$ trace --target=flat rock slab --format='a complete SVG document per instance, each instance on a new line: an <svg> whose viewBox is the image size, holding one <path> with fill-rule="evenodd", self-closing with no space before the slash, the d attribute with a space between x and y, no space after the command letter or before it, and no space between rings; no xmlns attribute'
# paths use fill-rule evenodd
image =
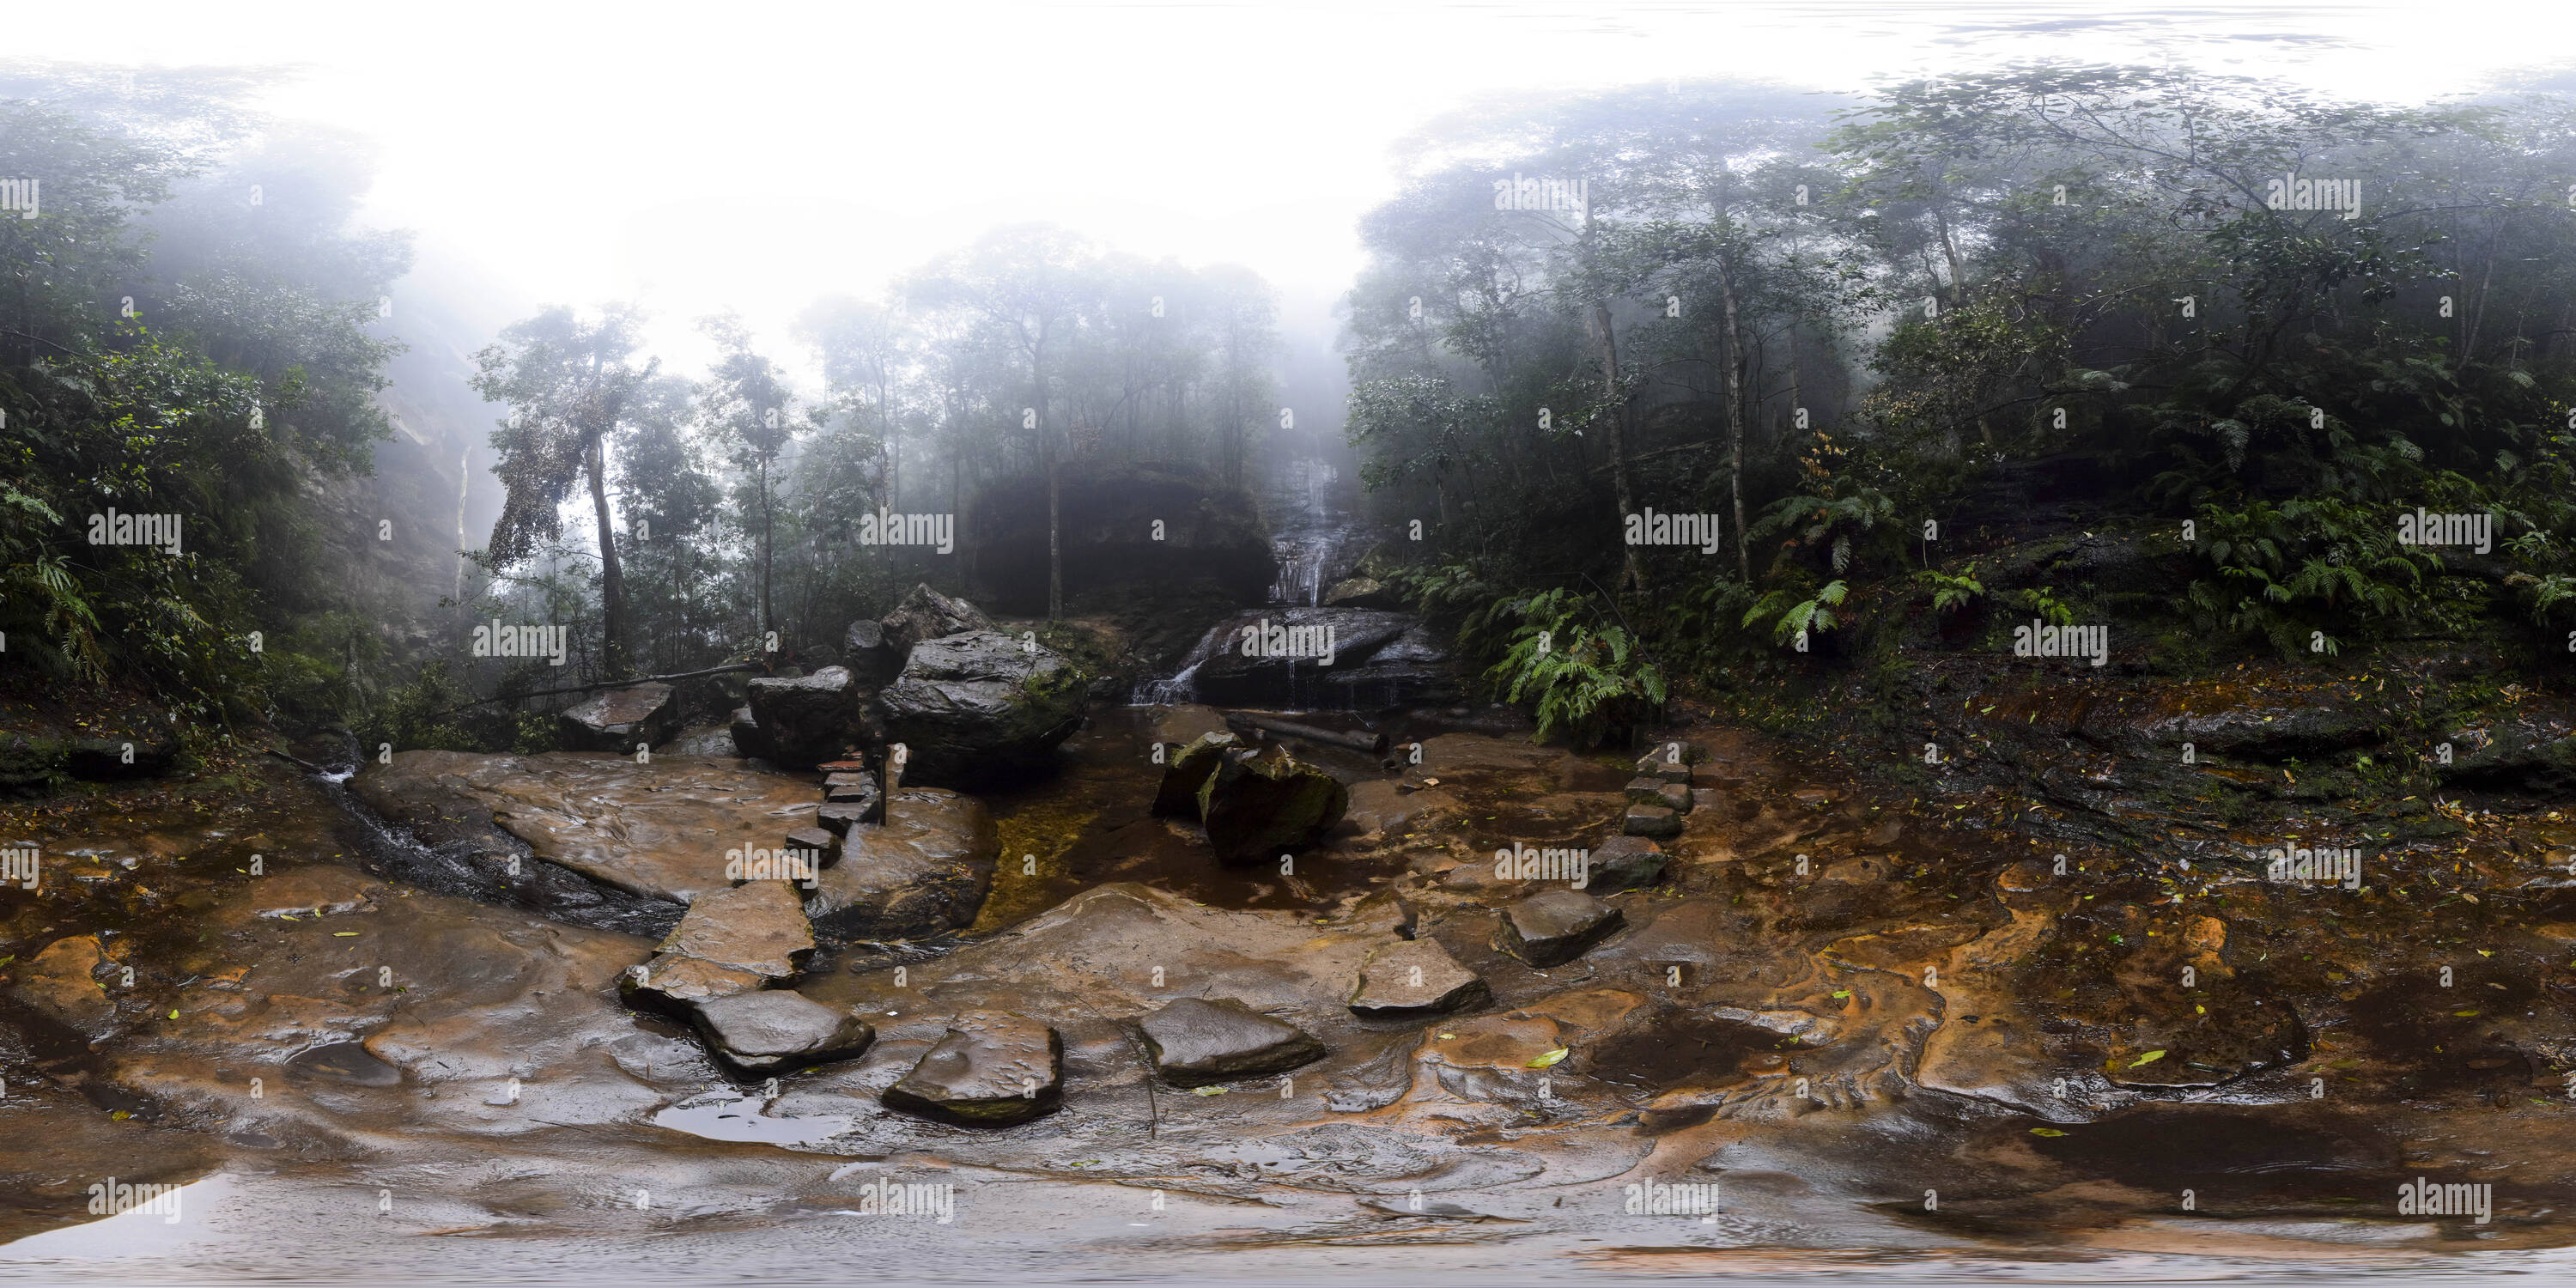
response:
<svg viewBox="0 0 2576 1288"><path fill-rule="evenodd" d="M1678 783L1661 783L1658 789L1655 800L1646 803L1659 804L1679 814L1690 813L1695 804L1692 789L1686 785Z"/></svg>
<svg viewBox="0 0 2576 1288"><path fill-rule="evenodd" d="M1194 1087L1232 1079L1284 1072L1324 1056L1324 1045L1295 1025L1261 1013L1236 1000L1184 998L1171 1003L1145 1019L1141 1025L1148 1046L1164 1079L1175 1086Z"/></svg>
<svg viewBox="0 0 2576 1288"><path fill-rule="evenodd" d="M1373 951L1363 962L1348 1001L1349 1008L1365 1015L1396 1015L1444 1012L1468 1005L1489 995L1483 980L1457 963L1437 942L1426 938L1392 943Z"/></svg>
<svg viewBox="0 0 2576 1288"><path fill-rule="evenodd" d="M714 963L683 954L664 953L620 976L620 986L632 1003L650 1006L675 1007L762 989L771 978L761 972Z"/></svg>
<svg viewBox="0 0 2576 1288"><path fill-rule="evenodd" d="M778 979L794 974L798 960L816 944L806 911L793 885L777 881L756 881L699 898L658 948L664 953L681 955Z"/></svg>
<svg viewBox="0 0 2576 1288"><path fill-rule="evenodd" d="M94 1041L107 1037L116 1027L116 1004L98 981L113 968L96 936L77 936L57 940L15 972L20 977L11 991L18 1001Z"/></svg>
<svg viewBox="0 0 2576 1288"><path fill-rule="evenodd" d="M1624 835L1611 838L1592 850L1589 857L1590 869L1586 890L1598 895L1651 886L1661 879L1667 859L1659 845L1648 838Z"/></svg>
<svg viewBox="0 0 2576 1288"><path fill-rule="evenodd" d="M939 788L902 788L895 793L886 823L849 825L841 839L841 860L823 871L806 905L813 922L835 933L875 939L920 938L971 925L991 888L999 842L993 818L980 801Z"/></svg>
<svg viewBox="0 0 2576 1288"><path fill-rule="evenodd" d="M1662 805L1632 804L1625 813L1622 828L1623 834L1656 839L1671 839L1680 835L1684 826L1677 811Z"/></svg>
<svg viewBox="0 0 2576 1288"><path fill-rule="evenodd" d="M881 1100L890 1108L964 1125L1001 1126L1025 1121L1056 1108L1061 1099L1062 1039L1055 1029L1029 1017L1003 1012L974 1012L955 1018L942 1041L929 1050L909 1073L882 1093Z"/></svg>
<svg viewBox="0 0 2576 1288"><path fill-rule="evenodd" d="M716 1055L749 1072L764 1073L859 1055L874 1039L874 1028L849 1011L819 1003L787 990L759 990L701 1002L692 1009L699 1029Z"/></svg>
<svg viewBox="0 0 2576 1288"><path fill-rule="evenodd" d="M1619 910L1580 890L1546 890L1508 906L1499 914L1493 946L1535 967L1545 968L1571 961L1625 923Z"/></svg>
<svg viewBox="0 0 2576 1288"><path fill-rule="evenodd" d="M389 765L368 764L351 783L352 790L376 812L395 822L417 827L479 812L528 845L535 856L634 894L683 903L728 887L725 852L729 849L767 847L771 838L811 820L816 801L812 779L760 772L735 763L684 758L637 764L631 757L579 752L523 756L434 751L397 752Z"/></svg>
<svg viewBox="0 0 2576 1288"><path fill-rule="evenodd" d="M678 727L678 713L671 684L649 682L598 692L558 714L557 723L568 745L580 750L632 753L639 742L649 747L669 741Z"/></svg>

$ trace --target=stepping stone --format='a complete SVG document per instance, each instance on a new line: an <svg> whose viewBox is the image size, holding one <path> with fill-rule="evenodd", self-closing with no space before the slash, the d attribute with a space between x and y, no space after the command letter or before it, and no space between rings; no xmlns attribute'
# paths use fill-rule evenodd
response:
<svg viewBox="0 0 2576 1288"><path fill-rule="evenodd" d="M1627 782L1623 790L1626 799L1631 803L1655 805L1667 803L1662 799L1663 789L1669 785L1664 779L1651 776L1640 776Z"/></svg>
<svg viewBox="0 0 2576 1288"><path fill-rule="evenodd" d="M1585 890L1598 895L1651 886L1661 879L1667 858L1655 841L1636 836L1618 836L1610 839L1591 851L1589 879Z"/></svg>
<svg viewBox="0 0 2576 1288"><path fill-rule="evenodd" d="M842 843L839 835L821 826L812 826L790 830L785 836L785 849L809 852L817 869L830 867L841 857Z"/></svg>
<svg viewBox="0 0 2576 1288"><path fill-rule="evenodd" d="M1375 950L1363 961L1347 1005L1361 1015L1391 1017L1447 1011L1482 1000L1489 992L1482 979L1458 964L1436 941L1426 938L1392 943Z"/></svg>
<svg viewBox="0 0 2576 1288"><path fill-rule="evenodd" d="M789 990L758 990L702 1001L693 1007L697 1028L716 1055L748 1072L765 1073L859 1055L874 1039L874 1029L854 1014L814 1001Z"/></svg>
<svg viewBox="0 0 2576 1288"><path fill-rule="evenodd" d="M1666 805L1631 804L1625 814L1622 830L1625 835L1661 839L1670 839L1681 835L1682 822L1678 813Z"/></svg>
<svg viewBox="0 0 2576 1288"><path fill-rule="evenodd" d="M878 801L873 800L863 803L827 803L817 809L817 826L837 836L845 838L851 827L877 821L879 816Z"/></svg>
<svg viewBox="0 0 2576 1288"><path fill-rule="evenodd" d="M832 802L857 801L872 798L876 795L874 776L863 771L846 771L827 774L824 781L825 799Z"/></svg>
<svg viewBox="0 0 2576 1288"><path fill-rule="evenodd" d="M1672 810L1677 814L1687 814L1692 810L1694 803L1691 786L1679 783L1662 783L1659 788L1657 800L1645 803L1659 804Z"/></svg>
<svg viewBox="0 0 2576 1288"><path fill-rule="evenodd" d="M1678 761L1674 759L1670 744L1659 744L1636 762L1636 769L1640 775L1687 786L1692 780L1692 766L1701 758L1701 754L1694 744L1681 743Z"/></svg>
<svg viewBox="0 0 2576 1288"><path fill-rule="evenodd" d="M620 987L630 1005L651 1006L667 1009L680 1008L699 1002L763 989L769 978L758 972L718 964L680 954L665 953L640 966L633 967L620 977Z"/></svg>
<svg viewBox="0 0 2576 1288"><path fill-rule="evenodd" d="M880 1100L890 1108L963 1125L1002 1126L1022 1122L1057 1108L1061 1099L1062 1041L1057 1031L1037 1020L1004 1012L977 1012L957 1017L943 1040L926 1053L908 1074L883 1092Z"/></svg>
<svg viewBox="0 0 2576 1288"><path fill-rule="evenodd" d="M1499 917L1493 946L1537 968L1549 968L1572 960L1625 923L1619 910L1584 892L1560 889L1544 891L1505 907Z"/></svg>
<svg viewBox="0 0 2576 1288"><path fill-rule="evenodd" d="M796 889L784 882L762 881L724 889L698 898L658 948L661 953L681 955L758 974L769 979L782 979L796 972L797 960L815 947L812 928Z"/></svg>
<svg viewBox="0 0 2576 1288"><path fill-rule="evenodd" d="M1142 1026L1146 1042L1164 1079L1176 1087L1194 1087L1237 1078L1284 1072L1322 1057L1327 1048L1294 1024L1265 1015L1233 999L1179 999L1144 1019Z"/></svg>

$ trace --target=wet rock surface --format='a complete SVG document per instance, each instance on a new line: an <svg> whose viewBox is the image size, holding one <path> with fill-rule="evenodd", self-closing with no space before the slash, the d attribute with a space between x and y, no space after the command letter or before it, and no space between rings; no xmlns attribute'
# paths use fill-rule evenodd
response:
<svg viewBox="0 0 2576 1288"><path fill-rule="evenodd" d="M855 823L840 838L840 860L821 872L805 904L814 924L838 935L878 940L926 937L972 924L993 883L998 840L990 812L976 799L943 789L905 787L895 793L882 824Z"/></svg>
<svg viewBox="0 0 2576 1288"><path fill-rule="evenodd" d="M1062 1095L1063 1052L1061 1036L1052 1027L1028 1017L1000 1012L982 1012L956 1017L939 1043L932 1047L906 1075L882 1094L887 1106L946 1121L976 1126L1005 1126L1025 1121L1056 1108Z"/></svg>
<svg viewBox="0 0 2576 1288"><path fill-rule="evenodd" d="M869 695L847 668L831 665L804 677L764 677L748 682L748 721L735 724L735 735L744 752L782 767L801 768L841 757L849 747L876 740L868 720L867 703Z"/></svg>
<svg viewBox="0 0 2576 1288"><path fill-rule="evenodd" d="M1297 759L1277 744L1250 756L1231 749L1204 749L1217 763L1198 790L1198 811L1217 859L1222 863L1254 862L1304 848L1338 824L1349 806L1348 788L1330 774Z"/></svg>
<svg viewBox="0 0 2576 1288"><path fill-rule="evenodd" d="M700 1001L691 1008L698 1026L713 1050L733 1066L754 1073L766 1073L859 1055L874 1038L874 1029L860 1018L785 990L765 990Z"/></svg>
<svg viewBox="0 0 2576 1288"><path fill-rule="evenodd" d="M96 943L62 955L112 1003L115 1028L94 1045L26 999L34 957L0 965L0 1126L8 1234L83 1220L87 1177L233 1177L240 1200L262 1243L225 1243L228 1220L195 1234L245 1258L280 1239L361 1265L394 1229L476 1254L626 1246L651 1222L658 1244L700 1257L742 1235L821 1256L810 1214L852 1211L879 1176L956 1185L955 1223L875 1221L871 1257L924 1272L997 1247L1062 1268L1239 1250L1321 1273L1367 1265L1526 1276L1534 1261L1678 1275L1811 1262L1829 1249L1986 1262L2043 1248L2055 1265L2179 1254L2423 1258L2570 1243L2563 1092L2575 826L2560 803L2386 801L2354 886L2266 878L2264 847L2350 836L2364 825L2298 796L2323 769L2224 762L2204 778L2314 821L2200 831L2198 796L2150 797L2143 767L2068 765L2070 784L2106 769L2111 816L2036 778L1989 778L2005 746L1891 792L1810 752L1739 732L1696 728L1695 804L1660 853L1620 840L1635 754L1580 756L1503 733L1391 727L1421 764L1314 757L1383 808L1436 796L1440 811L1329 834L1287 876L1215 865L1194 823L1156 816L1146 716L1071 739L1064 778L988 798L1011 862L990 877L996 921L914 944L817 952L785 979L743 970L739 998L876 1033L862 1049L766 1073L709 1049L692 1009L621 1006L628 971L730 970L654 951L656 942L425 889L435 854L395 855L311 785L246 800L237 780L188 804L11 819L45 857L41 890L0 889L7 944ZM1011 1046L1026 1078L1060 1065L1051 1110L1001 1127L886 1103L929 1054L997 1012L1057 1035ZM1315 1038L1323 1054L1220 1095L1177 1094L1141 1033L1181 1000L1233 1001ZM1496 850L1589 850L1591 894L1627 926L1545 970L1494 946L1498 916L1565 883L1496 873ZM2494 1180L2495 1222L2397 1216L2400 1181ZM1628 1210L1628 1186L1723 1181L1717 1222ZM1965 716L1998 736L2020 723L2033 769L2056 703ZM958 1097L979 1060L961 1043L925 1089ZM2092 827L2154 825L2158 848L2081 843ZM1616 891L1608 876L1630 860L1663 862L1652 890ZM732 831L714 852L785 836L785 815ZM1170 1198L1162 1229L1133 1230L1146 1189ZM814 818L824 786L811 774L779 780ZM835 868L863 862L868 827Z"/></svg>
<svg viewBox="0 0 2576 1288"><path fill-rule="evenodd" d="M1535 967L1552 967L1574 959L1625 924L1620 910L1578 890L1549 890L1505 906L1498 918L1494 946Z"/></svg>
<svg viewBox="0 0 2576 1288"><path fill-rule="evenodd" d="M969 785L1047 765L1056 747L1080 725L1089 680L1077 667L1049 649L996 631L982 630L927 639L913 646L901 676L876 696L885 737L911 749L906 780L941 786Z"/></svg>
<svg viewBox="0 0 2576 1288"><path fill-rule="evenodd" d="M662 954L688 957L774 979L783 979L795 973L803 957L815 947L812 927L794 886L782 881L760 880L704 895L692 903L676 928L657 947Z"/></svg>
<svg viewBox="0 0 2576 1288"><path fill-rule="evenodd" d="M573 750L633 753L639 744L649 748L669 742L678 727L679 712L672 687L668 683L651 682L601 691L559 713L557 719L563 743Z"/></svg>
<svg viewBox="0 0 2576 1288"><path fill-rule="evenodd" d="M1185 998L1173 1002L1147 1017L1140 1027L1162 1077L1176 1087L1197 1087L1231 1079L1283 1072L1314 1061L1326 1053L1322 1044L1293 1024L1264 1015L1232 999Z"/></svg>
<svg viewBox="0 0 2576 1288"><path fill-rule="evenodd" d="M884 648L907 655L923 641L964 633L997 631L997 625L978 608L964 600L948 597L924 584L915 586L879 623L878 640Z"/></svg>

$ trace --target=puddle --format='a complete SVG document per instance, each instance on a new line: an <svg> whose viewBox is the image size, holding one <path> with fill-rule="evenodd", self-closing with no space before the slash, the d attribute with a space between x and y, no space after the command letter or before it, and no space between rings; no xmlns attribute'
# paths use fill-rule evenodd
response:
<svg viewBox="0 0 2576 1288"><path fill-rule="evenodd" d="M657 1112L651 1120L653 1125L714 1141L767 1144L788 1147L818 1145L854 1129L857 1119L847 1116L772 1117L764 1113L767 1098L717 1093L688 1098Z"/></svg>

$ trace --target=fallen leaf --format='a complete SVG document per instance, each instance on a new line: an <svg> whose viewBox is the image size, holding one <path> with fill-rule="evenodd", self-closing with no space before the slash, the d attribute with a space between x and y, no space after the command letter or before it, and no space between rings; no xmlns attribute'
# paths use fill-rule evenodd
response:
<svg viewBox="0 0 2576 1288"><path fill-rule="evenodd" d="M2129 1067L2133 1069L2158 1060L2165 1056L2167 1052L2161 1049L2148 1052L2132 1063Z"/></svg>
<svg viewBox="0 0 2576 1288"><path fill-rule="evenodd" d="M1546 1068L1560 1062L1570 1054L1570 1048L1558 1047L1529 1060L1525 1067L1532 1068Z"/></svg>
<svg viewBox="0 0 2576 1288"><path fill-rule="evenodd" d="M1201 1096L1215 1096L1228 1094L1229 1089L1221 1086L1204 1086L1194 1089L1194 1094Z"/></svg>
<svg viewBox="0 0 2576 1288"><path fill-rule="evenodd" d="M2029 1129L2031 1134L2044 1137L2055 1138L2067 1135L2063 1130L2042 1127Z"/></svg>

